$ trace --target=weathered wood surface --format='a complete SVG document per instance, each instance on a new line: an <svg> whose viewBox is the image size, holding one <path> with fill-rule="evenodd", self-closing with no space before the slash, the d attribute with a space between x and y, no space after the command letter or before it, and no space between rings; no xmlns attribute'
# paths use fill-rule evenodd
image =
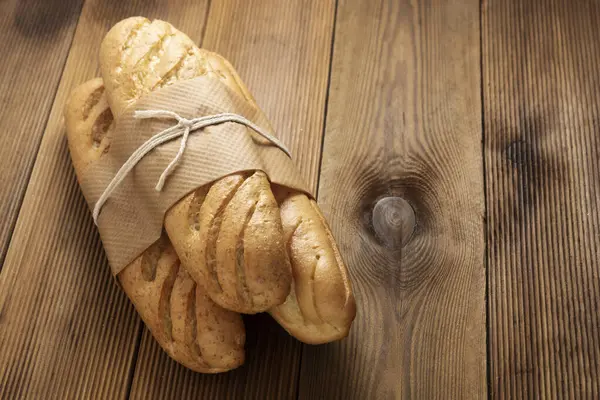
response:
<svg viewBox="0 0 600 400"><path fill-rule="evenodd" d="M599 175L600 9L595 1L541 0L433 0L429 1L295 0L291 2L226 0L198 1L7 0L0 2L0 99L0 169L3 181L0 196L0 398L347 398L529 398L600 398L600 260ZM358 305L357 319L349 338L336 344L306 347L289 337L266 315L248 317L247 365L229 374L205 376L189 372L168 358L149 335L124 294L112 282L106 260L70 165L61 115L71 88L98 74L97 49L104 34L116 22L133 14L168 20L202 45L230 59L299 161L302 172L319 192L319 199L350 268Z"/></svg>
<svg viewBox="0 0 600 400"><path fill-rule="evenodd" d="M482 12L483 41L485 140L488 223L487 232L489 280L489 329L490 391L493 398L554 398L595 399L600 398L600 281L600 221L597 210L600 203L599 169L600 155L599 121L600 91L600 9L596 1L543 0L485 1Z"/></svg>
<svg viewBox="0 0 600 400"><path fill-rule="evenodd" d="M322 398L358 399L377 398L484 398L486 393L484 226L483 172L481 154L479 7L478 1L381 1L341 0L338 9L319 196L321 204L349 264L358 306L357 319L347 340L325 346L304 348L299 391L301 399ZM411 236L411 221L417 222Z"/></svg>
<svg viewBox="0 0 600 400"><path fill-rule="evenodd" d="M36 157L39 146L71 43L81 8L83 0L50 0L46 1L24 0L9 0L0 2L0 100L0 177L2 182L0 192L0 271L5 256Z"/></svg>

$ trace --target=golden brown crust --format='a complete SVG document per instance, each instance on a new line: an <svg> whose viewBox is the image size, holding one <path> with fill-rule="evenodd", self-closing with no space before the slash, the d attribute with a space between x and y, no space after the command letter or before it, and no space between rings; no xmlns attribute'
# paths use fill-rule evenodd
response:
<svg viewBox="0 0 600 400"><path fill-rule="evenodd" d="M270 314L291 334L304 342L314 344L324 343L343 338L347 335L356 312L356 307L346 267L327 224L314 200L310 200L306 195L273 185L273 190L280 203L280 208L285 240L292 267L294 282L290 294L284 303L270 310Z"/></svg>
<svg viewBox="0 0 600 400"><path fill-rule="evenodd" d="M239 314L218 307L180 266L176 253L165 235L141 256L123 270L118 276L119 281L155 338L172 358L189 368L199 372L210 373L223 372L240 366L244 360L244 350L245 334L243 324ZM146 263L155 263L155 278L148 280L143 273ZM208 330L212 332L211 336L197 334Z"/></svg>
<svg viewBox="0 0 600 400"><path fill-rule="evenodd" d="M67 124L67 133L69 149L74 167L77 172L82 171L92 162L99 159L109 148L113 117L107 102L104 85L101 78L96 78L81 85L72 92L65 110L65 116Z"/></svg>
<svg viewBox="0 0 600 400"><path fill-rule="evenodd" d="M191 39L168 23L160 20L151 21L141 17L132 17L117 23L106 35L101 45L100 56L101 69L111 108L117 118L124 110L141 96L146 93L179 80L192 78L206 73L206 62L204 54L194 43Z"/></svg>
<svg viewBox="0 0 600 400"><path fill-rule="evenodd" d="M270 286L260 282L264 273L274 275L283 268L262 268L261 260L264 244L271 240L282 243L284 247L275 247L273 256L266 257L266 261L279 259L281 249L287 247L295 280L284 304L271 308L270 313L294 336L307 343L322 343L346 337L356 310L347 272L328 227L315 203L304 195L278 188L275 195L281 206L283 237L277 226L265 233L262 222L275 220L272 196L266 188L265 177L249 173L233 175L197 190L180 201L167 214L165 226L185 266L194 280L202 282L212 297L239 310L251 312L256 305L281 302L284 291L276 286L276 282L290 282L286 276L273 279ZM108 33L103 44L102 70L110 90L110 101L117 115L144 93L179 79L185 79L204 74L217 78L242 95L256 107L255 101L231 65L219 55L195 48L187 37L162 21L150 21L143 18L131 18L120 23ZM180 342L193 343L189 338L199 334L198 325L191 322L193 313L187 311L186 324L172 322L173 339ZM97 129L98 134L86 136L88 143L84 148L88 157L100 156L110 142L105 139L111 132L102 135L103 129ZM172 297L177 299L188 298L193 283L187 275L185 280L175 279L173 293L188 293ZM252 199L249 205L239 201L239 193L233 208L230 204L243 185ZM87 159L74 157L74 165L85 165ZM99 111L89 106L87 113L96 115ZM246 268L252 261L260 267ZM89 144L94 141L96 147L89 151ZM100 87L103 83L97 79L95 85ZM265 294L277 299L264 299ZM75 154L85 154L80 150L74 150ZM176 276L186 272L180 268ZM186 303L182 302L178 307L182 309ZM88 102L95 103L92 95Z"/></svg>
<svg viewBox="0 0 600 400"><path fill-rule="evenodd" d="M220 232L216 241L216 256L215 271L222 291L219 295L220 303L232 307L242 304L247 306L242 312L250 313L256 310L267 310L275 304L282 304L290 291L291 271L282 238L283 234L278 207L271 191L269 182L265 174L259 171L253 174L240 185L223 212Z"/></svg>
<svg viewBox="0 0 600 400"><path fill-rule="evenodd" d="M257 172L252 174L236 174L217 182L208 191L205 186L185 197L168 211L165 217L165 228L184 266L195 281L205 286L212 299L222 307L238 312L251 313L261 312L283 302L290 289L291 273L281 236L282 228L277 204L273 197L265 174ZM106 83L109 102L115 115L120 115L143 94L175 81L202 75L214 76L242 95L246 95L248 91L239 85L239 78L221 57L197 48L189 38L166 22L135 17L118 23L107 35L102 44L100 54L102 73ZM238 182L241 192L236 194L237 187L227 187L231 180ZM191 224L191 214L197 215Z"/></svg>
<svg viewBox="0 0 600 400"><path fill-rule="evenodd" d="M283 238L292 267L293 281L290 292L284 303L269 310L270 314L291 334L303 342L314 344L330 342L347 336L356 313L356 306L347 270L328 225L316 203L303 194L272 185L272 189L279 203L284 233ZM217 54L209 53L207 59L212 67L209 71L218 69L221 76L249 102L258 109L256 102L229 62Z"/></svg>
<svg viewBox="0 0 600 400"><path fill-rule="evenodd" d="M180 265L176 254L167 237L164 236L129 265L118 276L119 281L144 321L160 345L172 358L195 371L209 373L223 372L237 367L243 363L245 335L243 323L239 314L218 307L207 295L204 289L195 283ZM78 87L73 93L65 111L68 141L75 169L78 175L90 164L102 157L109 145L113 127L112 118L101 79L94 79ZM94 134L100 130L102 135Z"/></svg>

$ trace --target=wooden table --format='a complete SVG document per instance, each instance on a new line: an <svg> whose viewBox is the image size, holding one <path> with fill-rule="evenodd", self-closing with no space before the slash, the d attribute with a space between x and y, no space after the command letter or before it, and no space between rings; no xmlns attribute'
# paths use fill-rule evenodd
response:
<svg viewBox="0 0 600 400"><path fill-rule="evenodd" d="M385 399L392 398L600 398L600 216L600 3L592 0L388 0L295 0L291 1L201 0L4 0L0 2L0 250L0 398L138 398L142 399L219 398ZM73 86L98 75L97 49L103 36L114 23L133 14L168 20L203 46L231 60L299 162L300 169L313 186L351 270L359 310L349 338L329 345L307 346L291 338L265 314L248 318L247 363L235 372L213 376L194 374L169 359L152 339L126 297L112 281L101 244L70 165L61 111Z"/></svg>

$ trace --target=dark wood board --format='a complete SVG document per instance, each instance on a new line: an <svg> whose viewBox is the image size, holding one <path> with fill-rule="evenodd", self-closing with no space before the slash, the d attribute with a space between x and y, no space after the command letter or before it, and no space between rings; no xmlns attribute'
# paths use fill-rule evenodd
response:
<svg viewBox="0 0 600 400"><path fill-rule="evenodd" d="M10 0L0 2L0 56L0 131L2 135L0 150L0 176L2 183L0 191L0 265L1 270L6 253L37 154L38 149L68 53L82 5L83 0L50 0L42 2L34 0Z"/></svg>
<svg viewBox="0 0 600 400"><path fill-rule="evenodd" d="M487 233L489 276L489 331L490 389L493 398L558 398L595 399L600 397L600 318L598 311L600 296L599 269L600 220L597 213L600 200L599 172L600 152L599 125L600 87L600 8L595 1L540 1L513 0L484 2L482 12L486 185L488 219Z"/></svg>
<svg viewBox="0 0 600 400"><path fill-rule="evenodd" d="M321 204L350 268L358 306L357 318L348 338L337 343L303 349L299 399L482 398L486 396L484 205L480 71L479 1L385 1L339 0L319 195Z"/></svg>
<svg viewBox="0 0 600 400"><path fill-rule="evenodd" d="M308 399L423 398L600 398L600 254L599 179L600 7L594 0L423 1L309 0L248 2L240 0L171 1L69 0L58 1L0 0L0 136L0 170L3 183L0 197L0 398L296 398ZM101 39L114 23L133 14L167 20L205 47L230 59L294 154L303 174L319 193L319 201L350 267L358 306L357 320L348 339L324 346L305 346L287 335L268 315L248 317L247 364L234 372L213 376L196 374L171 361L150 336L122 291L113 283L99 239L70 165L62 118L64 104L73 86L99 74L97 52Z"/></svg>

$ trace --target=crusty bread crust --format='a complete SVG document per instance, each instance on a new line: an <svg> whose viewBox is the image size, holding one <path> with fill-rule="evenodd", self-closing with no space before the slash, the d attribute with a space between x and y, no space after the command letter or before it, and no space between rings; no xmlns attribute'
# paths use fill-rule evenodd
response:
<svg viewBox="0 0 600 400"><path fill-rule="evenodd" d="M211 188L204 187L185 197L168 211L165 217L165 228L185 268L195 281L205 286L212 299L222 307L238 312L255 313L264 311L283 302L289 293L291 282L291 271L282 239L282 228L277 204L271 191L267 176L262 171L249 174L236 174L218 181ZM244 91L236 83L236 79L219 57L200 49L185 35L166 22L135 17L120 22L111 29L102 43L100 52L101 68L111 108L117 116L144 94L170 83L208 74L215 76L243 95ZM238 183L233 186L228 186L231 179ZM228 189L223 196L223 184Z"/></svg>
<svg viewBox="0 0 600 400"><path fill-rule="evenodd" d="M223 372L240 366L244 361L245 333L241 315L217 306L208 296L202 286L196 284L180 265L177 255L165 234L160 239L123 270L117 278L143 320L163 349L174 359L192 370L207 373ZM113 127L113 117L108 105L102 79L98 78L87 82L75 89L66 108L65 115L69 147L76 173L80 175L87 166L100 158L109 148Z"/></svg>
<svg viewBox="0 0 600 400"><path fill-rule="evenodd" d="M309 199L306 195L273 185L273 190L279 202L287 251L291 260L294 282L290 294L284 303L268 311L288 332L303 342L314 344L324 343L340 339L347 335L356 313L356 307L346 266L338 250L327 223L314 200Z"/></svg>
<svg viewBox="0 0 600 400"><path fill-rule="evenodd" d="M244 333L239 315L222 309L207 298L229 309L250 313L267 310L292 335L307 343L323 343L339 339L347 335L357 311L347 271L328 226L315 202L303 194L270 184L262 172L249 172L229 176L194 191L171 208L165 217L165 227L173 247L165 237L119 274L119 280L158 341L173 358L198 371L211 372L233 368L243 362ZM74 92L66 113L70 148L75 168L78 173L109 150L114 114L119 115L145 93L176 81L206 74L222 81L256 107L256 103L232 66L221 56L197 48L189 38L165 22L135 17L120 22L107 35L102 45L101 62L108 90L104 90L102 78L87 82ZM165 288L172 291L169 306L165 307ZM176 261L175 251L179 255L183 268Z"/></svg>

